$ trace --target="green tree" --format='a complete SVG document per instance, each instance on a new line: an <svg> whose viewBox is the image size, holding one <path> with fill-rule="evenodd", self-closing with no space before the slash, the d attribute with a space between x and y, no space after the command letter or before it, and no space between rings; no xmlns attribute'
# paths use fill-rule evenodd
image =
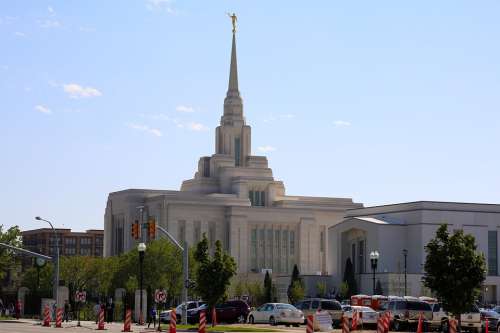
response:
<svg viewBox="0 0 500 333"><path fill-rule="evenodd" d="M208 245L208 241L204 233L203 238L197 245L194 257L198 262L198 268L196 274L196 288L199 295L208 303L208 306L211 310L217 303L222 302L227 298L227 292L230 285L231 279L236 273L236 264L234 258L222 250L222 245L218 239L215 243L215 248L213 256L209 255Z"/></svg>
<svg viewBox="0 0 500 333"><path fill-rule="evenodd" d="M299 301L303 298L305 293L305 289L303 281L301 277L300 278L300 273L296 264L295 264L293 268L291 280L287 290L287 294L290 304L294 304Z"/></svg>
<svg viewBox="0 0 500 333"><path fill-rule="evenodd" d="M248 294L249 298L250 305L255 307L256 306L260 305L265 302L264 292L261 283L257 281L251 282L250 281L245 284L245 288Z"/></svg>
<svg viewBox="0 0 500 333"><path fill-rule="evenodd" d="M316 285L317 296L320 297L326 297L327 290L327 286L325 282L318 282Z"/></svg>
<svg viewBox="0 0 500 333"><path fill-rule="evenodd" d="M11 250L1 247L0 248L0 281L4 279L8 271L14 272L14 269L19 262L17 261L18 256L14 255ZM20 230L18 226L13 226L8 229L4 231L4 227L3 224L0 224L0 242L13 246L18 247L22 247L21 234ZM0 292L1 290L1 283L0 285Z"/></svg>
<svg viewBox="0 0 500 333"><path fill-rule="evenodd" d="M459 328L460 326L460 314L468 312L472 307L475 301L480 294L482 284L485 279L486 269L484 254L477 252L477 247L475 243L475 238L471 235L465 235L463 231L459 230L450 235L447 229L447 224L442 224L436 232L436 237L429 242L424 248L427 254L424 267L425 273L423 278L423 282L425 286L434 292L443 305L444 309L454 314L456 318L459 318Z"/></svg>
<svg viewBox="0 0 500 333"><path fill-rule="evenodd" d="M339 295L342 300L344 299L348 299L349 297L349 285L345 281L341 283L340 288L340 292L339 290L340 295Z"/></svg>
<svg viewBox="0 0 500 333"><path fill-rule="evenodd" d="M354 270L351 259L349 257L346 261L345 269L344 274L343 281L347 283L348 287L348 292L346 296L349 298L353 295L357 294L358 292L357 283L355 277Z"/></svg>
<svg viewBox="0 0 500 333"><path fill-rule="evenodd" d="M272 290L273 286L271 277L270 276L268 271L267 270L265 275L264 282L264 294L265 302L272 302L272 297L273 295Z"/></svg>
<svg viewBox="0 0 500 333"><path fill-rule="evenodd" d="M377 295L381 295L385 294L383 292L382 286L380 280L378 280L376 281L375 294Z"/></svg>
<svg viewBox="0 0 500 333"><path fill-rule="evenodd" d="M96 276L98 272L97 260L102 260L102 258L98 258L87 256L62 256L60 259L60 276L61 280L64 280L69 289L70 298L79 290L83 290L90 291L95 290L97 285Z"/></svg>
<svg viewBox="0 0 500 333"><path fill-rule="evenodd" d="M43 267L39 268L39 272L36 267L31 267L25 270L22 276L22 285L30 289L30 293L35 294L41 297L49 298L52 297L53 279L53 265L50 263L46 263Z"/></svg>

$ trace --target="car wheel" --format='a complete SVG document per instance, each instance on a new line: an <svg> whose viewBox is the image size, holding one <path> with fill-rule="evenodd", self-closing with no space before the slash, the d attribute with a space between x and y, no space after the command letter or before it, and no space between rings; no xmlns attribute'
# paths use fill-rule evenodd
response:
<svg viewBox="0 0 500 333"><path fill-rule="evenodd" d="M244 323L246 322L245 317L244 315L241 315L237 318L237 322L240 323Z"/></svg>
<svg viewBox="0 0 500 333"><path fill-rule="evenodd" d="M500 326L499 324L496 328L496 333L500 333Z"/></svg>
<svg viewBox="0 0 500 333"><path fill-rule="evenodd" d="M442 321L441 328L442 333L448 333L449 331L449 325L448 321L444 321L443 323Z"/></svg>
<svg viewBox="0 0 500 333"><path fill-rule="evenodd" d="M255 318L251 315L250 317L249 315L249 323L251 324L255 324L254 319Z"/></svg>
<svg viewBox="0 0 500 333"><path fill-rule="evenodd" d="M272 326L276 326L277 324L275 319L272 315L269 319L269 324Z"/></svg>
<svg viewBox="0 0 500 333"><path fill-rule="evenodd" d="M293 324L293 327L300 327L300 324ZM498 331L497 333L499 333Z"/></svg>
<svg viewBox="0 0 500 333"><path fill-rule="evenodd" d="M394 324L393 324L395 332L396 331L401 331L401 324L399 320L395 319L394 320Z"/></svg>

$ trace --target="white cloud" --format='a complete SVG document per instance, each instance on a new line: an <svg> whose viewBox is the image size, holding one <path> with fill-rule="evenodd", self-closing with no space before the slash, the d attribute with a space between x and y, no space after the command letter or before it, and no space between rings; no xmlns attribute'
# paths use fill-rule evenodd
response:
<svg viewBox="0 0 500 333"><path fill-rule="evenodd" d="M56 20L54 20L46 19L48 20L40 21L39 22L40 27L45 28L58 28L62 26L60 22Z"/></svg>
<svg viewBox="0 0 500 333"><path fill-rule="evenodd" d="M179 112L187 113L191 113L195 112L195 109L192 107L190 106L180 105L176 107L176 111Z"/></svg>
<svg viewBox="0 0 500 333"><path fill-rule="evenodd" d="M37 111L41 113L48 114L52 114L52 111L48 108L44 106L40 105L37 105L33 108Z"/></svg>
<svg viewBox="0 0 500 333"><path fill-rule="evenodd" d="M351 125L351 123L347 121L340 120L336 120L335 122L334 120L334 125L337 127L347 127Z"/></svg>
<svg viewBox="0 0 500 333"><path fill-rule="evenodd" d="M186 123L188 129L192 131L204 131L208 130L208 127L200 123L195 122L191 122L187 124Z"/></svg>
<svg viewBox="0 0 500 333"><path fill-rule="evenodd" d="M176 14L176 12L174 8L173 10L172 4L172 0L146 0L146 7L150 10L163 10L170 14Z"/></svg>
<svg viewBox="0 0 500 333"><path fill-rule="evenodd" d="M55 13L54 9L50 6L49 5L47 9L49 13L49 14L54 15L55 15Z"/></svg>
<svg viewBox="0 0 500 333"><path fill-rule="evenodd" d="M156 128L152 128L146 125L130 123L126 126L132 129L140 131L145 132L154 136L160 137L164 135L163 134L160 130Z"/></svg>
<svg viewBox="0 0 500 333"><path fill-rule="evenodd" d="M259 151L264 153L276 151L276 148L268 145L264 146L257 147Z"/></svg>
<svg viewBox="0 0 500 333"><path fill-rule="evenodd" d="M83 98L87 98L103 96L101 92L95 88L91 87L84 87L79 85L79 84L74 83L70 83L68 84L63 84L63 88L66 93L68 93L70 98L76 98L74 99Z"/></svg>
<svg viewBox="0 0 500 333"><path fill-rule="evenodd" d="M22 32L16 31L14 34L15 36L20 37L26 37L26 34Z"/></svg>

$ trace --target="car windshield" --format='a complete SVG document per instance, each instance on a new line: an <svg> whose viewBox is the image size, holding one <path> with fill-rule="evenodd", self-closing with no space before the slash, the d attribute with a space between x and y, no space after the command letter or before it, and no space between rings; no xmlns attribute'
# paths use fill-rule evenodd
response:
<svg viewBox="0 0 500 333"><path fill-rule="evenodd" d="M277 309L290 310L297 310L293 305L287 304L278 304L277 307Z"/></svg>
<svg viewBox="0 0 500 333"><path fill-rule="evenodd" d="M355 308L355 310L363 312L374 312L374 310L372 308L364 306L359 306Z"/></svg>
<svg viewBox="0 0 500 333"><path fill-rule="evenodd" d="M498 312L492 311L482 311L482 312L486 317L493 318L500 318L500 314L496 313Z"/></svg>
<svg viewBox="0 0 500 333"><path fill-rule="evenodd" d="M322 301L321 304L321 309L324 310L341 310L341 306L337 303L332 301Z"/></svg>
<svg viewBox="0 0 500 333"><path fill-rule="evenodd" d="M407 309L410 310L416 310L431 311L431 308L429 304L424 302L409 301L408 303L407 301Z"/></svg>

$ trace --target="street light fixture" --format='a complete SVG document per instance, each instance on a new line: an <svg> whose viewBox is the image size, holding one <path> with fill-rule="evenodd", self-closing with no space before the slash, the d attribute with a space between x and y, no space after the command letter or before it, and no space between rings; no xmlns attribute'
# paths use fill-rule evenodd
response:
<svg viewBox="0 0 500 333"><path fill-rule="evenodd" d="M139 325L143 325L144 321L143 320L143 265L145 252L146 248L146 244L141 242L142 243L139 243L137 248L139 253L140 273L140 306Z"/></svg>
<svg viewBox="0 0 500 333"><path fill-rule="evenodd" d="M54 279L53 292L53 296L55 300L56 306L57 307L59 306L58 301L58 297L59 275L59 242L56 230L51 222L36 215L35 219L41 221L47 222L49 224L53 231L55 237L56 247L56 257L54 271Z"/></svg>
<svg viewBox="0 0 500 333"><path fill-rule="evenodd" d="M407 293L407 259L408 251L407 249L403 249L404 261L404 294L406 297Z"/></svg>
<svg viewBox="0 0 500 333"><path fill-rule="evenodd" d="M378 261L378 260L380 256L379 252L375 250L376 251L371 251L370 256L371 266L373 273L373 294L375 294L376 284L375 279L377 278L375 277Z"/></svg>

